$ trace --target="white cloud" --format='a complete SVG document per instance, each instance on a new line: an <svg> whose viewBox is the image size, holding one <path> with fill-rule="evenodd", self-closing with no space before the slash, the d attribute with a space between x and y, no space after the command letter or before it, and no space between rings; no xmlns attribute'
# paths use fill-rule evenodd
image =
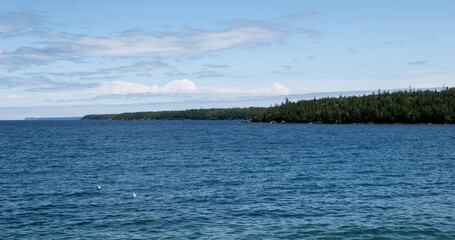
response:
<svg viewBox="0 0 455 240"><path fill-rule="evenodd" d="M218 31L193 31L190 33L168 33L164 35L142 34L124 35L109 37L77 37L65 42L51 42L42 48L23 47L8 53L11 57L17 56L36 61L43 61L68 60L86 57L105 57L109 58L124 57L167 57L180 56L205 53L243 45L253 45L258 46L267 41L277 37L282 33L273 28L259 25L252 26L241 26Z"/></svg>
<svg viewBox="0 0 455 240"><path fill-rule="evenodd" d="M258 90L254 90L258 93L256 94L274 95L286 95L290 94L290 90L285 86L277 82L276 82L272 84L271 85Z"/></svg>
<svg viewBox="0 0 455 240"><path fill-rule="evenodd" d="M187 79L180 80L175 80L166 84L162 87L155 85L150 86L142 84L121 81L103 82L98 87L88 89L87 92L90 93L103 95L108 94L122 95L133 94L142 94L147 93L151 94L170 93L174 94L183 93L194 93L198 91L196 85L191 81Z"/></svg>
<svg viewBox="0 0 455 240"><path fill-rule="evenodd" d="M111 82L104 82L102 83L98 86L94 88L88 89L87 92L91 93L104 95L105 94L118 94L123 95L127 94L150 93L157 93L159 89L159 87L155 85L153 86L149 86L142 84L128 82L120 81L113 81Z"/></svg>
<svg viewBox="0 0 455 240"><path fill-rule="evenodd" d="M23 97L18 95L12 94L10 94L6 96L0 96L0 99L14 99L21 98Z"/></svg>
<svg viewBox="0 0 455 240"><path fill-rule="evenodd" d="M143 84L120 81L104 82L96 87L85 90L88 93L100 95L117 95L140 94L189 94L187 93L208 95L215 94L227 94L250 95L286 95L290 94L290 90L285 86L276 82L266 87L255 89L243 89L232 87L208 87L198 88L194 82L186 79L172 81L162 86L154 85L151 86Z"/></svg>
<svg viewBox="0 0 455 240"><path fill-rule="evenodd" d="M198 90L195 84L191 81L187 79L183 79L181 80L175 80L166 84L165 86L160 89L162 92L177 93L194 93L198 91Z"/></svg>

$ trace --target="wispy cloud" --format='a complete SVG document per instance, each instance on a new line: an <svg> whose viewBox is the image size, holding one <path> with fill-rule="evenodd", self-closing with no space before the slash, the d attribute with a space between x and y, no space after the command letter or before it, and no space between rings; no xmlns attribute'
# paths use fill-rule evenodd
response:
<svg viewBox="0 0 455 240"><path fill-rule="evenodd" d="M175 77L180 76L184 76L189 74L182 72L181 72L177 70L173 70L173 71L166 73L166 75Z"/></svg>
<svg viewBox="0 0 455 240"><path fill-rule="evenodd" d="M347 49L346 52L348 54L359 54L360 52L358 50L351 47Z"/></svg>
<svg viewBox="0 0 455 240"><path fill-rule="evenodd" d="M72 91L85 90L89 88L95 87L97 84L93 83L80 83L74 82L54 81L50 81L44 86L40 86L29 88L28 87L27 91L32 92L62 92L62 90L65 92Z"/></svg>
<svg viewBox="0 0 455 240"><path fill-rule="evenodd" d="M11 13L7 13L0 15L0 35L10 33L17 32L25 29L29 29L39 24L41 20L41 17L37 14L33 12L9 12Z"/></svg>
<svg viewBox="0 0 455 240"><path fill-rule="evenodd" d="M11 72L19 70L30 67L34 65L45 65L53 61L62 60L72 61L76 62L80 62L80 58L69 56L65 58L60 54L56 54L52 49L41 49L29 47L22 47L11 52L3 51L0 48L0 69L2 69Z"/></svg>
<svg viewBox="0 0 455 240"><path fill-rule="evenodd" d="M42 76L38 76L29 78L10 76L0 76L0 88L12 88L20 86L36 86L44 84L48 84L51 83L51 82L52 81L47 78Z"/></svg>
<svg viewBox="0 0 455 240"><path fill-rule="evenodd" d="M0 96L0 99L14 99L21 98L23 97L18 95L12 94L10 94L6 96Z"/></svg>
<svg viewBox="0 0 455 240"><path fill-rule="evenodd" d="M433 34L426 34L428 35L423 35L418 37L418 40L421 41L425 41L429 40L435 42L436 38Z"/></svg>
<svg viewBox="0 0 455 240"><path fill-rule="evenodd" d="M273 71L272 73L278 75L289 75L298 74L301 72L297 72L292 70L292 66L288 65L281 65L280 68L280 70Z"/></svg>
<svg viewBox="0 0 455 240"><path fill-rule="evenodd" d="M2 52L0 57L11 63L21 63L22 66L32 64L41 64L58 60L70 60L75 61L82 58L130 58L153 57L171 57L202 54L238 46L257 47L281 35L280 31L271 27L258 25L232 27L217 31L195 31L179 33L146 33L126 35L121 35L109 37L77 36L65 41L53 42L46 42L44 47L40 48L32 47L22 47L10 52ZM6 28L5 26L4 31L10 31L14 28Z"/></svg>
<svg viewBox="0 0 455 240"><path fill-rule="evenodd" d="M273 74L282 75L292 75L301 73L299 72L283 71L282 71L278 70L279 71L273 71Z"/></svg>
<svg viewBox="0 0 455 240"><path fill-rule="evenodd" d="M213 68L227 68L230 66L226 65L221 65L211 64L207 64L203 66L206 66L204 67Z"/></svg>
<svg viewBox="0 0 455 240"><path fill-rule="evenodd" d="M164 68L168 67L168 64L160 61L151 61L147 62L143 61L129 65L121 66L109 68L104 68L93 71L79 71L57 72L47 72L29 73L25 73L22 75L37 76L42 76L44 75L52 77L66 77L74 79L77 78L80 80L85 80L92 79L90 80L101 79L111 79L118 78L120 74L128 73L132 72L137 74L141 74L148 77L147 72L160 68Z"/></svg>
<svg viewBox="0 0 455 240"><path fill-rule="evenodd" d="M56 81L52 80L47 77L38 75L37 76L27 77L16 77L0 76L0 88L10 89L17 87L26 87L27 91L34 92L60 91L63 89L67 91L70 90L81 89L85 89L91 87L97 84L89 83L80 83L74 82Z"/></svg>
<svg viewBox="0 0 455 240"><path fill-rule="evenodd" d="M225 75L220 73L216 71L210 70L203 70L198 72L188 73L181 72L177 70L174 69L173 71L166 73L166 75L175 77L182 76L187 76L189 75L196 78L207 78L224 77Z"/></svg>
<svg viewBox="0 0 455 240"><path fill-rule="evenodd" d="M159 61L154 61L150 62L139 62L132 65L115 67L111 68L100 69L95 72L100 73L106 74L104 73L112 73L119 74L117 73L136 72L143 72L153 70L158 68L162 68L167 67L167 64Z"/></svg>
<svg viewBox="0 0 455 240"><path fill-rule="evenodd" d="M322 38L322 34L319 30L308 28L297 28L295 31L299 33L303 34L310 38L316 39L320 39Z"/></svg>
<svg viewBox="0 0 455 240"><path fill-rule="evenodd" d="M193 75L196 75L197 78L209 78L220 77L224 77L224 75L215 71L209 70L205 71L202 71L194 73Z"/></svg>
<svg viewBox="0 0 455 240"><path fill-rule="evenodd" d="M20 56L13 56L10 54L5 52L0 49L0 70L5 70L9 72L10 72L25 68L30 66L30 64L28 61L24 61Z"/></svg>
<svg viewBox="0 0 455 240"><path fill-rule="evenodd" d="M420 61L415 61L407 62L408 65L419 65L426 64L429 62L422 60Z"/></svg>

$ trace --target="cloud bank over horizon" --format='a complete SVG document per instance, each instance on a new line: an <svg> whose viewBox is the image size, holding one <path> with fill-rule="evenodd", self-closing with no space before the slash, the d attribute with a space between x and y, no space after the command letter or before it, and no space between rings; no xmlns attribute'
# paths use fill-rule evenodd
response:
<svg viewBox="0 0 455 240"><path fill-rule="evenodd" d="M257 89L243 89L232 87L226 87L222 88L218 87L208 87L198 88L193 81L186 79L182 79L180 80L175 80L167 83L163 86L153 85L151 86L143 84L121 81L103 82L96 87L87 89L86 92L102 95L112 95L145 94L143 93L154 94L229 94L240 94L263 95L288 95L292 92L287 87L277 82L265 87Z"/></svg>

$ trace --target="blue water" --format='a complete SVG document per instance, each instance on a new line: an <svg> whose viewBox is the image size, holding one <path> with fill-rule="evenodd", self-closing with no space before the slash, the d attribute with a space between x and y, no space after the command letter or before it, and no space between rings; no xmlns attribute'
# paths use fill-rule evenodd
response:
<svg viewBox="0 0 455 240"><path fill-rule="evenodd" d="M235 239L455 239L455 125L320 125L242 124L237 121L0 121L0 239Z"/></svg>

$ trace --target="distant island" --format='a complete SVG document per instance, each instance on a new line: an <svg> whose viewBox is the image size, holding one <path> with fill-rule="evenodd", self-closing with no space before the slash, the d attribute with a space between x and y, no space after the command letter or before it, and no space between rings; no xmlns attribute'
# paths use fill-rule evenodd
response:
<svg viewBox="0 0 455 240"><path fill-rule="evenodd" d="M27 117L23 120L78 120L82 118L79 117L53 117L37 118L31 117Z"/></svg>
<svg viewBox="0 0 455 240"><path fill-rule="evenodd" d="M388 124L399 123L417 124L421 123L450 124L455 124L455 88L447 88L441 91L422 90L414 91L402 91L392 92L379 90L369 95L342 97L331 97L293 102L287 99L279 105L269 107L231 108L196 109L180 111L141 112L114 114L97 114L84 116L81 120L241 120L251 120L251 122L284 123L380 123Z"/></svg>

